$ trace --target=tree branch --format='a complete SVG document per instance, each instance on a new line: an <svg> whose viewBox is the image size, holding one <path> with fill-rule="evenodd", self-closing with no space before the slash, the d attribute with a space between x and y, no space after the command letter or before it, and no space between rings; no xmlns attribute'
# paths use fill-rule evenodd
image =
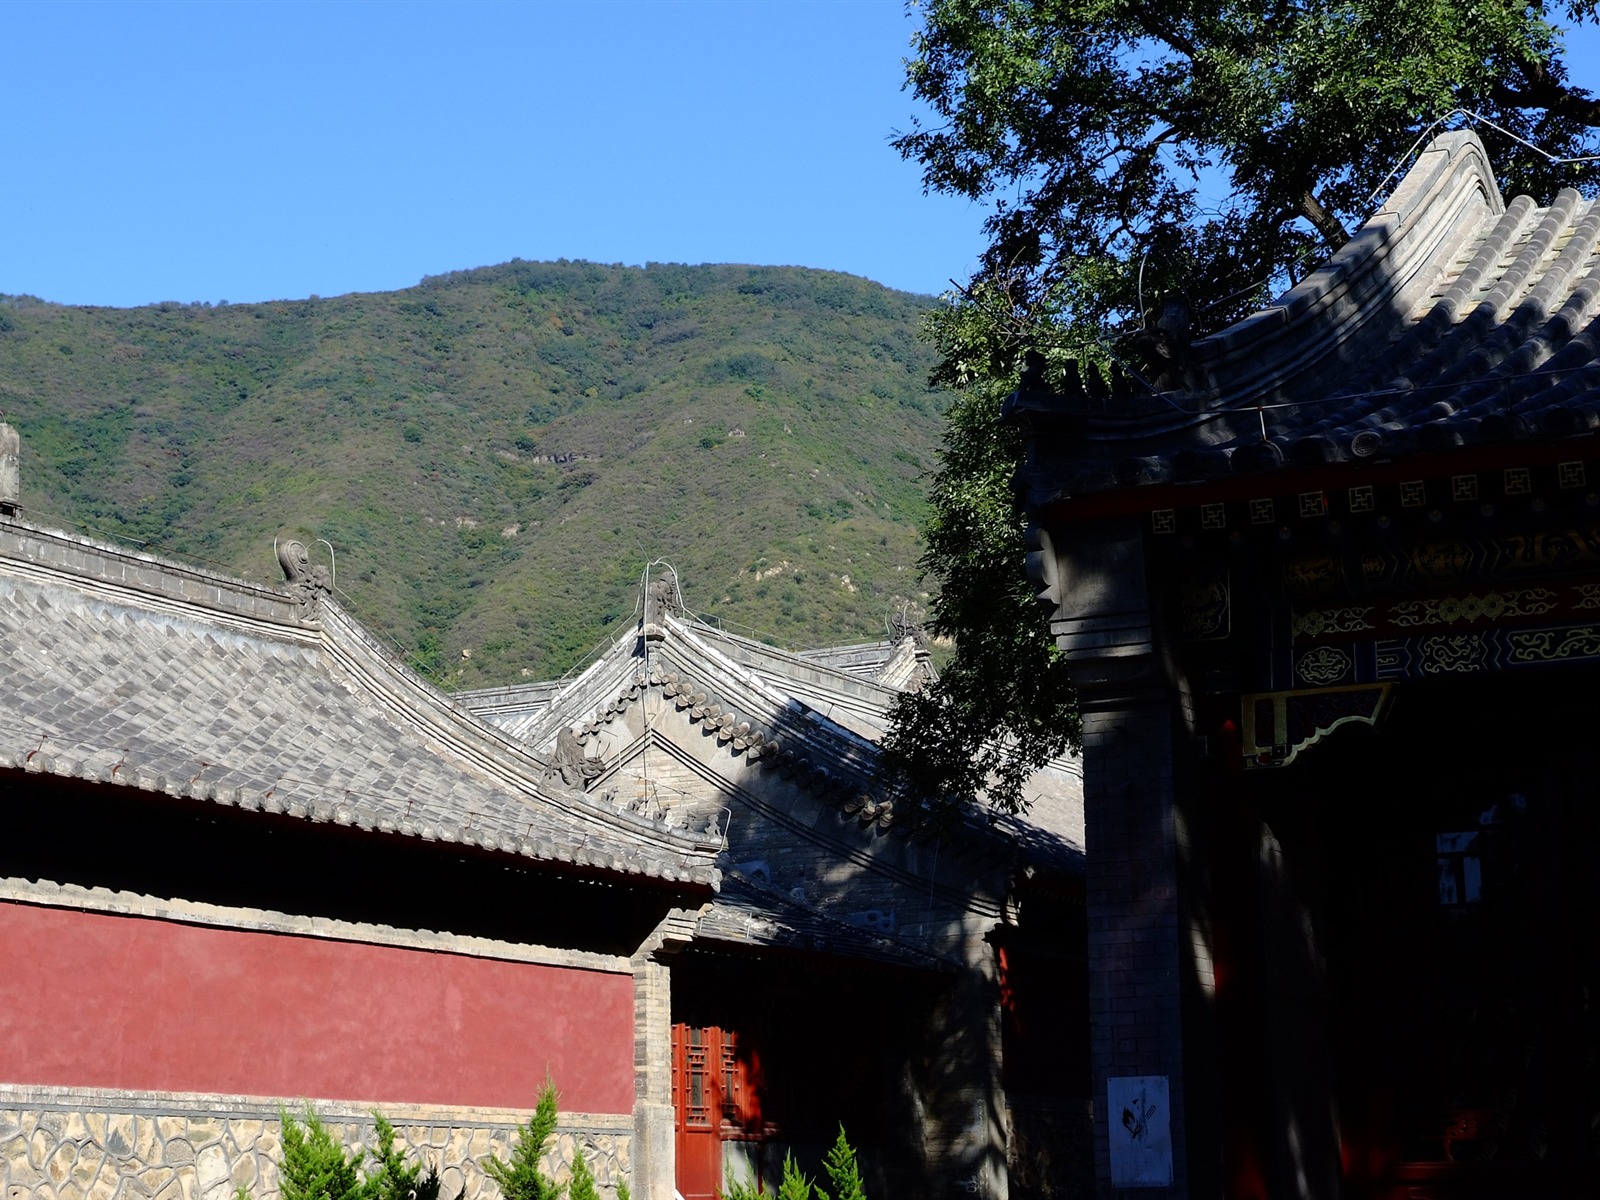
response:
<svg viewBox="0 0 1600 1200"><path fill-rule="evenodd" d="M1585 91L1561 84L1552 78L1541 64L1518 63L1527 87L1521 89L1500 81L1495 84L1491 93L1496 101L1505 106L1526 109L1544 109L1553 115L1570 119L1588 127L1600 127L1600 101Z"/></svg>
<svg viewBox="0 0 1600 1200"><path fill-rule="evenodd" d="M1147 7L1136 19L1139 26L1153 39L1164 42L1172 48L1182 54L1192 62L1198 56L1198 49L1191 40L1154 18Z"/></svg>
<svg viewBox="0 0 1600 1200"><path fill-rule="evenodd" d="M1311 188L1306 188L1299 201L1299 211L1317 230L1330 252L1336 252L1349 241L1349 235L1340 221L1322 205Z"/></svg>

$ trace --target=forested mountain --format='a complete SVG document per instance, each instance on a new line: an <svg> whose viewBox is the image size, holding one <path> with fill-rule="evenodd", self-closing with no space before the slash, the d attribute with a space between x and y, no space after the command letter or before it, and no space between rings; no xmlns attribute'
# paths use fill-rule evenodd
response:
<svg viewBox="0 0 1600 1200"><path fill-rule="evenodd" d="M939 435L942 400L925 385L932 355L916 338L919 312L931 302L852 277L801 268L517 262L431 278L406 291L245 305L157 305L133 309L66 307L18 296L0 299L0 409L24 437L23 498L29 517L201 559L244 577L275 580L274 536L332 543L342 603L450 687L560 674L632 611L643 563L665 557L680 571L690 609L785 644L812 645L881 636L887 614L919 593L915 523Z"/></svg>

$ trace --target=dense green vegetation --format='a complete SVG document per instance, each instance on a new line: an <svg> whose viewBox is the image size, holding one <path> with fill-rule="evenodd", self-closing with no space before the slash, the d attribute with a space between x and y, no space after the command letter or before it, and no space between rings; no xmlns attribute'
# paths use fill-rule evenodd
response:
<svg viewBox="0 0 1600 1200"><path fill-rule="evenodd" d="M1033 351L1037 387L1057 386L1074 372L1133 364L1153 391L1184 387L1181 346L1238 318L1343 245L1427 139L1443 128L1470 123L1484 139L1508 196L1524 190L1548 203L1558 186L1592 185L1600 175L1600 100L1569 80L1558 22L1600 22L1598 0L1084 0L927 0L906 66L906 86L933 113L893 140L901 155L921 165L925 187L987 205L988 249L959 302L931 313L927 326L940 354L935 377L962 395L951 407L945 457L931 482L925 570L938 589L929 626L956 646L936 686L896 701L886 765L915 794L1019 807L1029 772L1076 741L1080 727L1069 679L1024 575L1026 519L1010 486L1024 443L995 420Z"/></svg>
<svg viewBox="0 0 1600 1200"><path fill-rule="evenodd" d="M209 561L246 578L275 579L274 536L332 543L342 603L451 687L559 675L632 611L643 564L662 557L677 567L690 609L788 645L813 645L880 636L887 614L918 593L916 524L939 433L943 401L927 384L934 355L915 335L927 301L848 276L806 269L660 265L645 268L519 262L436 277L400 292L246 305L74 308L18 297L0 299L0 407L24 437L24 501L30 517Z"/></svg>

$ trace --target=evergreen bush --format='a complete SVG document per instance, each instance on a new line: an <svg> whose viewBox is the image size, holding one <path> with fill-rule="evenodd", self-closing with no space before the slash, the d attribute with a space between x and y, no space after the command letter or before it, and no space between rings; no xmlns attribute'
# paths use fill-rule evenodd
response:
<svg viewBox="0 0 1600 1200"><path fill-rule="evenodd" d="M440 1200L441 1181L437 1165L430 1163L425 1169L421 1163L408 1164L404 1156L394 1147L395 1131L389 1121L380 1114L374 1113L378 1144L377 1157L379 1170L369 1181L368 1200ZM453 1200L462 1200L465 1190L464 1186Z"/></svg>
<svg viewBox="0 0 1600 1200"><path fill-rule="evenodd" d="M776 1200L811 1200L815 1191L816 1200L866 1200L863 1180L860 1175L856 1155L841 1124L838 1137L824 1160L824 1168L832 1193L814 1185L800 1170L791 1153L786 1153ZM770 1194L751 1180L740 1182L728 1176L719 1190L720 1200L760 1200Z"/></svg>
<svg viewBox="0 0 1600 1200"><path fill-rule="evenodd" d="M856 1155L848 1140L841 1123L837 1139L825 1158L823 1166L832 1193L818 1186L819 1200L866 1200L863 1181L860 1175Z"/></svg>
<svg viewBox="0 0 1600 1200"><path fill-rule="evenodd" d="M803 1175L794 1161L791 1153L786 1153L782 1176L777 1194L777 1200L812 1200L812 1191L811 1182Z"/></svg>
<svg viewBox="0 0 1600 1200"><path fill-rule="evenodd" d="M334 1140L315 1112L308 1105L304 1114L304 1127L286 1110L280 1110L282 1130L282 1160L280 1166L280 1200L372 1200L368 1180L363 1178L360 1169L365 1155L361 1152L350 1154Z"/></svg>
<svg viewBox="0 0 1600 1200"><path fill-rule="evenodd" d="M505 1200L559 1200L563 1188L543 1175L540 1164L547 1146L555 1132L557 1124L557 1093L552 1080L547 1077L538 1097L534 1114L526 1125L519 1124L516 1129L516 1137L508 1163L492 1157L484 1161L484 1170L499 1187Z"/></svg>
<svg viewBox="0 0 1600 1200"><path fill-rule="evenodd" d="M441 1200L441 1180L438 1165L410 1162L396 1146L396 1130L381 1113L374 1113L377 1146L371 1173L362 1174L366 1153L346 1151L308 1105L301 1120L281 1109L280 1194L283 1200ZM564 1186L545 1176L540 1166L556 1129L558 1096L552 1080L546 1079L529 1123L517 1126L509 1162L490 1157L483 1162L484 1171L498 1186L505 1200L563 1200L602 1200L594 1172L581 1148L575 1154L570 1181ZM631 1200L626 1181L617 1182L616 1200ZM250 1200L249 1190L241 1185L231 1200ZM464 1187L452 1200L464 1200Z"/></svg>
<svg viewBox="0 0 1600 1200"><path fill-rule="evenodd" d="M568 1200L601 1200L593 1175L588 1165L587 1160L580 1145L575 1151L571 1177L567 1189Z"/></svg>

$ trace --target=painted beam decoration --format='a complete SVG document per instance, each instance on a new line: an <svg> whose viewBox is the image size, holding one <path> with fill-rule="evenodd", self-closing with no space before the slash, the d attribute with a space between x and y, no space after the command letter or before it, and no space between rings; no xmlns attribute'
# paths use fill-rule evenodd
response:
<svg viewBox="0 0 1600 1200"><path fill-rule="evenodd" d="M1375 725L1387 707L1392 686L1387 684L1336 687L1246 695L1241 698L1242 746L1246 768L1281 767L1289 765L1301 751L1312 746L1339 728L1352 723Z"/></svg>

